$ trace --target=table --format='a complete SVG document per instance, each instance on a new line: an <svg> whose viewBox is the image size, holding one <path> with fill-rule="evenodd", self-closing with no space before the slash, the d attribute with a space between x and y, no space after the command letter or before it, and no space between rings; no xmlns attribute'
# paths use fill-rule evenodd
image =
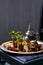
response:
<svg viewBox="0 0 43 65"><path fill-rule="evenodd" d="M37 61L42 63L43 62L43 53L40 54L35 54L35 55L16 55L16 54L13 54L13 55L9 53L5 52L0 49L0 58L2 58L3 60L11 64L11 65L26 65L36 61L35 62ZM40 61L40 60L42 60ZM42 62L41 61L42 61Z"/></svg>

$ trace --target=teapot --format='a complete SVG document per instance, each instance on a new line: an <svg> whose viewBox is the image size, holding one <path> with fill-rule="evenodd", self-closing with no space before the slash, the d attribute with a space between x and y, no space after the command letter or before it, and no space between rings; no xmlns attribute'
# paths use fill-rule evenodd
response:
<svg viewBox="0 0 43 65"><path fill-rule="evenodd" d="M33 30L31 30L31 27L29 23L28 28L28 29L26 33L24 34L26 34L25 39L27 41L29 41L35 39Z"/></svg>

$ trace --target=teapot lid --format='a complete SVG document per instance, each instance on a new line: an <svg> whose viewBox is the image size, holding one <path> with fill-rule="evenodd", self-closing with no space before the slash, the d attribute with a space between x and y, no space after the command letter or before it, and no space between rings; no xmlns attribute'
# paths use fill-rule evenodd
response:
<svg viewBox="0 0 43 65"><path fill-rule="evenodd" d="M32 35L33 33L33 31L31 31L31 27L29 23L28 27L28 31L27 29L26 35Z"/></svg>

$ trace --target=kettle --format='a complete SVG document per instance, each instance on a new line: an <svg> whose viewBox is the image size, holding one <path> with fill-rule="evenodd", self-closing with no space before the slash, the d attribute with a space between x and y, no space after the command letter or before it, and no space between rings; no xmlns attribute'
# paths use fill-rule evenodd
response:
<svg viewBox="0 0 43 65"><path fill-rule="evenodd" d="M26 35L24 39L27 41L29 41L36 38L34 38L34 33L31 29L30 23L28 26L28 29L26 33L25 32Z"/></svg>

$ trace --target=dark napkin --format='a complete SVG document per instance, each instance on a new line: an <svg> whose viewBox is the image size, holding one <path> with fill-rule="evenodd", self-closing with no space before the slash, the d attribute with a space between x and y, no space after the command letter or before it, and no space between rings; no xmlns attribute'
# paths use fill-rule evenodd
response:
<svg viewBox="0 0 43 65"><path fill-rule="evenodd" d="M29 55L30 54L26 55L20 55L16 54L18 55L14 54L10 54L5 52L1 50L0 49L0 53L4 54L5 55L6 55L12 59L24 64L34 61L41 59L43 59L43 53L37 54L31 55L33 54Z"/></svg>
<svg viewBox="0 0 43 65"><path fill-rule="evenodd" d="M26 63L25 64L33 61L38 60L43 58L43 54L40 54L36 55L29 55L25 56L27 55L23 56L25 55L17 56L12 56L12 58L22 63Z"/></svg>

